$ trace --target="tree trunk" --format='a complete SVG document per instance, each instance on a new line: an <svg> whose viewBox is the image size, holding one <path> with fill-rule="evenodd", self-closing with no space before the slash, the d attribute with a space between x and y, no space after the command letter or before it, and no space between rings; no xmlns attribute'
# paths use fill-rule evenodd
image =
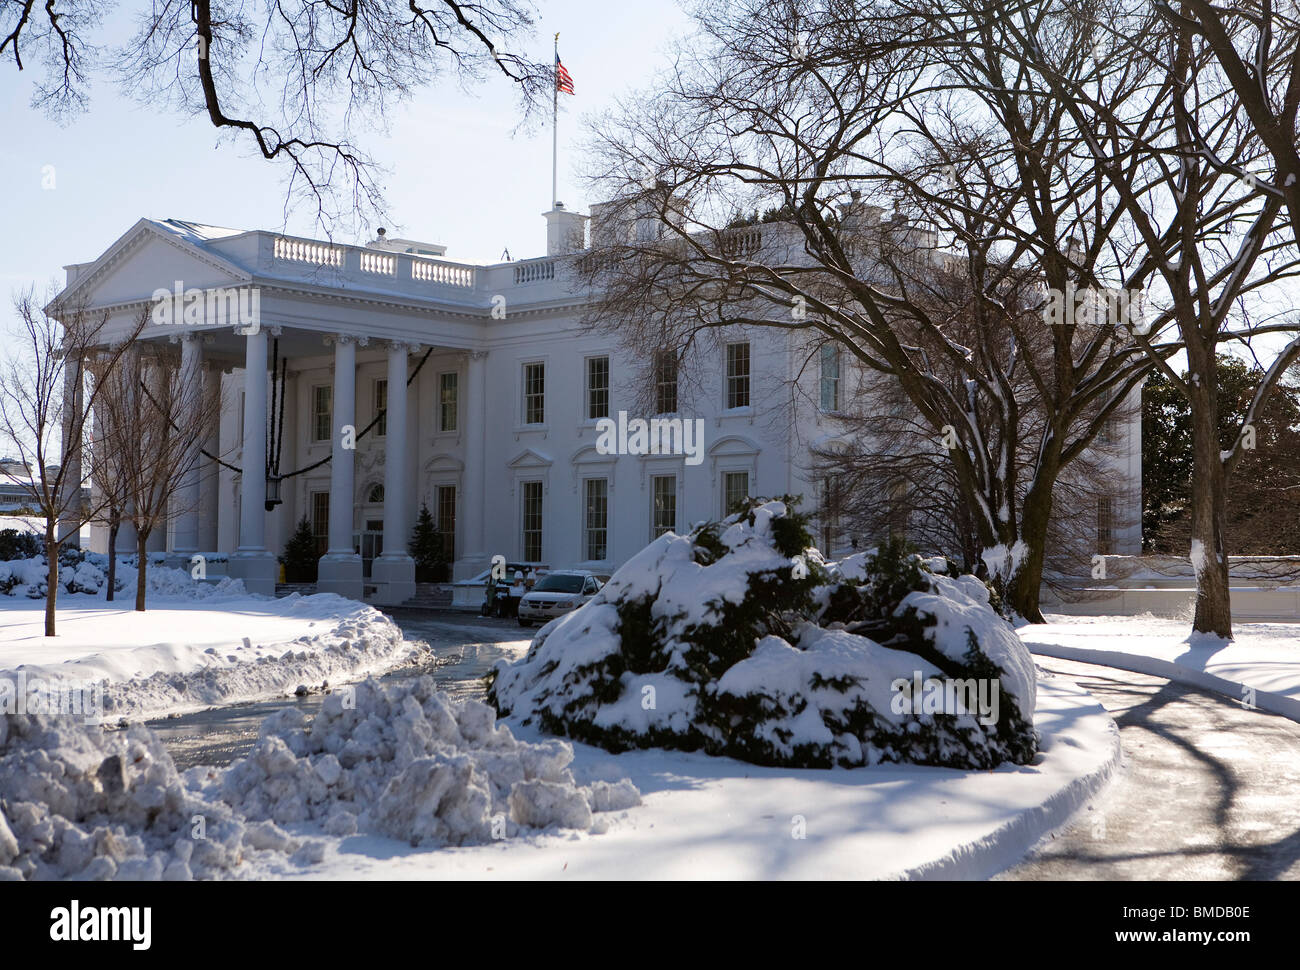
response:
<svg viewBox="0 0 1300 970"><path fill-rule="evenodd" d="M148 559L146 550L148 534L137 529L137 552L138 560L135 611L145 612L147 568Z"/></svg>
<svg viewBox="0 0 1300 970"><path fill-rule="evenodd" d="M1232 638L1228 561L1224 541L1226 518L1226 476L1220 452L1221 446L1217 424L1217 374L1213 362L1207 359L1199 366L1189 359L1191 374L1187 383L1190 396L1194 459L1191 495L1191 548L1189 552L1196 577L1196 594L1193 632L1209 633L1228 639Z"/></svg>
<svg viewBox="0 0 1300 970"><path fill-rule="evenodd" d="M114 595L116 575L116 540L121 524L115 515L110 521L108 537L108 566L107 581L106 602L114 602Z"/></svg>
<svg viewBox="0 0 1300 970"><path fill-rule="evenodd" d="M1021 513L1020 526L1020 540L1027 548L1025 557L1009 583L1006 595L1008 606L1030 623L1044 623L1040 605L1041 588L1047 538L1052 508L1052 484L1043 486L1040 479L1027 493Z"/></svg>
<svg viewBox="0 0 1300 970"><path fill-rule="evenodd" d="M45 617L45 637L52 637L56 636L56 615L57 593L59 586L58 546L55 531L55 521L52 516L46 519L45 551L47 564L47 587Z"/></svg>

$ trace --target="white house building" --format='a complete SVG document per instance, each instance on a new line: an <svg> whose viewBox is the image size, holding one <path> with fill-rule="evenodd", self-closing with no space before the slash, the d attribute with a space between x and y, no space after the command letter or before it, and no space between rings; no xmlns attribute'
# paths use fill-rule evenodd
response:
<svg viewBox="0 0 1300 970"><path fill-rule="evenodd" d="M556 206L547 219L547 256L511 262L480 263L447 259L442 246L382 236L363 246L143 218L93 262L71 265L58 305L108 312L121 331L153 307L143 340L181 343L181 367L221 402L221 419L203 444L207 456L180 489L178 516L150 541L183 561L196 553L229 555L229 570L256 592L273 592L282 546L298 520L307 517L322 549L318 589L400 604L415 593L414 565L405 548L421 502L431 510L459 580L483 570L493 557L610 572L662 532L718 517L744 495L803 494L817 512L811 444L835 436L841 382L847 387L848 361L827 356L818 372L801 373L793 335L771 330L736 331L703 355L688 406L678 404L675 375L664 375L655 408L700 420L703 434L690 454L612 454L598 444L599 420L634 410L646 362L632 359L615 338L580 326L587 297L572 281L587 217ZM1125 431L1133 445L1117 473L1116 504L1138 521L1137 421ZM1137 552L1137 531L1111 537L1114 552ZM130 529L122 530L118 549L132 551ZM753 227L748 245L761 246L764 227ZM180 297L160 301L159 289Z"/></svg>

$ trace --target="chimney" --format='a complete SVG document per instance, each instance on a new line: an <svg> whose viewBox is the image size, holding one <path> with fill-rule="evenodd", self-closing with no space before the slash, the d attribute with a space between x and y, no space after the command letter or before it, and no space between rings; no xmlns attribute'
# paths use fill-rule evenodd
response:
<svg viewBox="0 0 1300 970"><path fill-rule="evenodd" d="M884 212L882 207L861 202L861 193L855 189L850 195L850 201L839 205L841 224L844 229L850 231L874 226L879 224Z"/></svg>
<svg viewBox="0 0 1300 970"><path fill-rule="evenodd" d="M592 204L591 210L591 246L597 249L628 244L631 240L632 235L626 203L618 200Z"/></svg>
<svg viewBox="0 0 1300 970"><path fill-rule="evenodd" d="M547 256L567 255L585 249L585 227L588 216L566 210L562 202L556 201L554 209L543 214L547 221Z"/></svg>

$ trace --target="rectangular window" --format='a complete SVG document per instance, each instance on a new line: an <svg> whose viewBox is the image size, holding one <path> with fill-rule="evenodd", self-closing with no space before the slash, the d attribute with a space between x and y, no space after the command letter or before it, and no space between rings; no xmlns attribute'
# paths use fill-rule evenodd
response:
<svg viewBox="0 0 1300 970"><path fill-rule="evenodd" d="M328 385L317 385L312 388L313 440L318 441L329 441L332 434L332 387Z"/></svg>
<svg viewBox="0 0 1300 970"><path fill-rule="evenodd" d="M376 435L382 437L386 435L387 384L386 379L374 381L373 407L375 415L379 417L374 429Z"/></svg>
<svg viewBox="0 0 1300 970"><path fill-rule="evenodd" d="M545 423L545 366L543 362L525 363L523 372L524 390L524 425L537 425Z"/></svg>
<svg viewBox="0 0 1300 970"><path fill-rule="evenodd" d="M743 472L725 472L723 478L723 515L729 515L744 507L749 491L749 473Z"/></svg>
<svg viewBox="0 0 1300 970"><path fill-rule="evenodd" d="M822 538L821 551L828 556L834 551L839 532L840 500L840 482L838 478L829 475L822 481L822 501L821 514Z"/></svg>
<svg viewBox="0 0 1300 970"><path fill-rule="evenodd" d="M542 531L543 483L539 481L522 482L522 557L527 562L542 562Z"/></svg>
<svg viewBox="0 0 1300 970"><path fill-rule="evenodd" d="M609 360L607 356L587 358L586 380L587 394L586 419L591 420L609 417L610 377Z"/></svg>
<svg viewBox="0 0 1300 970"><path fill-rule="evenodd" d="M455 535L457 490L454 485L437 486L436 497L436 528L442 539L443 556L446 562L451 563L455 561Z"/></svg>
<svg viewBox="0 0 1300 970"><path fill-rule="evenodd" d="M655 414L675 414L678 409L678 369L676 355L671 351L661 351L656 355L655 366Z"/></svg>
<svg viewBox="0 0 1300 970"><path fill-rule="evenodd" d="M652 480L652 540L669 531L677 531L676 515L676 476L654 476Z"/></svg>
<svg viewBox="0 0 1300 970"><path fill-rule="evenodd" d="M458 373L453 372L439 374L439 431L444 432L454 432L458 430Z"/></svg>
<svg viewBox="0 0 1300 970"><path fill-rule="evenodd" d="M607 559L608 499L608 479L587 479L584 484L585 506L585 558L589 561L601 561Z"/></svg>
<svg viewBox="0 0 1300 970"><path fill-rule="evenodd" d="M888 517L888 538L906 540L911 519L910 491L906 482L897 482L889 488Z"/></svg>
<svg viewBox="0 0 1300 970"><path fill-rule="evenodd" d="M1112 498L1108 496L1100 496L1097 502L1097 545L1098 553L1102 555L1114 555L1113 540L1113 533L1114 527Z"/></svg>
<svg viewBox="0 0 1300 970"><path fill-rule="evenodd" d="M835 412L840 411L840 349L833 344L822 345L820 356L820 407L822 411Z"/></svg>
<svg viewBox="0 0 1300 970"><path fill-rule="evenodd" d="M311 526L319 554L324 554L328 548L329 512L329 491L316 491L311 493Z"/></svg>
<svg viewBox="0 0 1300 970"><path fill-rule="evenodd" d="M750 346L747 342L726 345L726 409L750 407Z"/></svg>

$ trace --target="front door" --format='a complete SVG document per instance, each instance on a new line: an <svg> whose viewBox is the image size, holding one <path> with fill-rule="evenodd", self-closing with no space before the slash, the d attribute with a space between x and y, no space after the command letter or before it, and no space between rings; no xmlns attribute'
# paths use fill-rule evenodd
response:
<svg viewBox="0 0 1300 970"><path fill-rule="evenodd" d="M383 553L383 525L382 520L366 520L365 525L365 530L360 534L359 541L360 550L363 563L363 577L368 579L372 576L372 561Z"/></svg>

